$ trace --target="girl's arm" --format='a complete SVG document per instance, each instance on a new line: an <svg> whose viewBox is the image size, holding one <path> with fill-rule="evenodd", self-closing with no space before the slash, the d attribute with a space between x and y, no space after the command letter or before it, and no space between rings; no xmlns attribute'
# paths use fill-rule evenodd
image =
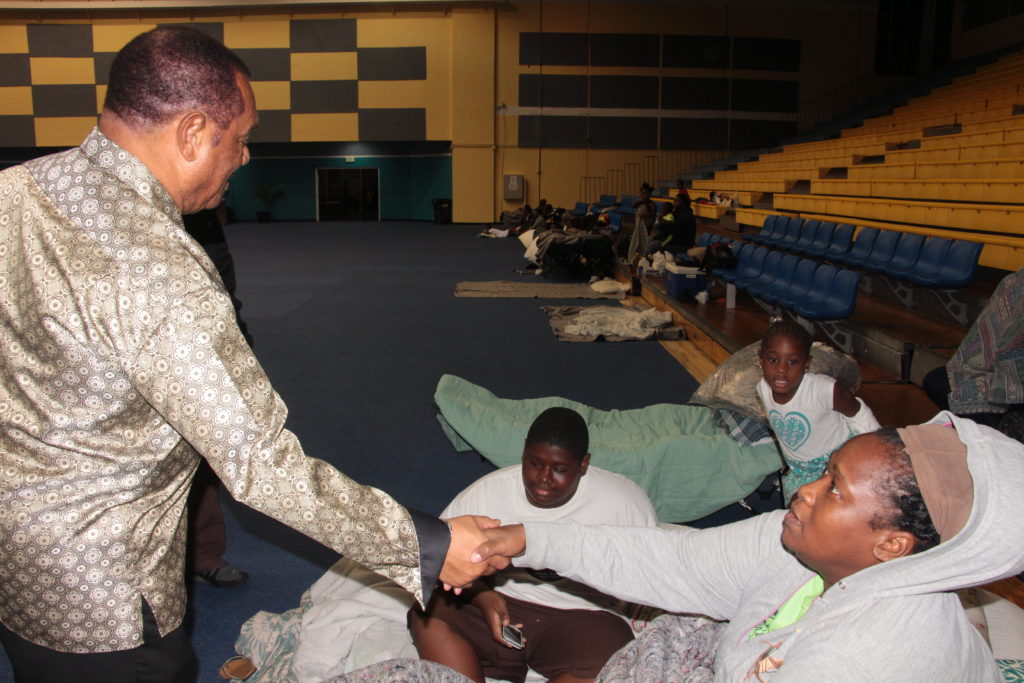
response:
<svg viewBox="0 0 1024 683"><path fill-rule="evenodd" d="M856 435L877 430L880 426L869 407L862 400L857 398L849 389L837 381L834 385L833 396L833 409L843 415L847 424Z"/></svg>
<svg viewBox="0 0 1024 683"><path fill-rule="evenodd" d="M834 384L833 397L833 409L847 417L853 417L860 409L860 404L851 390L837 381Z"/></svg>

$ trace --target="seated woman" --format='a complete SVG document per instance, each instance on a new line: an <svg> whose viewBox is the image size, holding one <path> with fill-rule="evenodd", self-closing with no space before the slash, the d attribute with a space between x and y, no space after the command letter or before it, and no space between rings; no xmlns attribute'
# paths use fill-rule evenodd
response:
<svg viewBox="0 0 1024 683"><path fill-rule="evenodd" d="M479 558L501 567L501 557L515 557L516 566L548 568L621 598L726 620L714 659L715 680L832 681L1000 681L993 655L950 591L1012 576L1024 569L1021 541L1024 534L1024 446L988 428L942 412L931 423L897 430L890 428L855 437L835 452L821 478L799 488L788 509L707 530L675 531L538 523L500 527L487 533L493 539L478 549Z"/></svg>

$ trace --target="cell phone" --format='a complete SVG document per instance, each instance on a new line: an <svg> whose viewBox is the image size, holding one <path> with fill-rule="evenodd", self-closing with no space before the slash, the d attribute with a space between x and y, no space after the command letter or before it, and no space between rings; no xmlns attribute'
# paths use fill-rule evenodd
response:
<svg viewBox="0 0 1024 683"><path fill-rule="evenodd" d="M502 627L502 637L505 642L515 649L523 649L523 639L522 632L514 626L510 625L506 625Z"/></svg>

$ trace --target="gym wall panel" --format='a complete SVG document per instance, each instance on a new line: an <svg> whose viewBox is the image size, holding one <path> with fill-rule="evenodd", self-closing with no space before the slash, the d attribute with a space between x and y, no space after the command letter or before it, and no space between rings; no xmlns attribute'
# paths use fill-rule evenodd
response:
<svg viewBox="0 0 1024 683"><path fill-rule="evenodd" d="M370 109L360 108L358 118L359 123L357 139L368 141L391 141L422 140L426 138L426 127L425 110L421 108L402 108Z"/></svg>
<svg viewBox="0 0 1024 683"><path fill-rule="evenodd" d="M588 117L578 116L543 116L525 115L518 118L518 138L520 147L545 147L584 148L588 146Z"/></svg>
<svg viewBox="0 0 1024 683"><path fill-rule="evenodd" d="M728 36L720 35L683 35L667 34L662 36L662 66L672 68L723 69L730 67L730 40Z"/></svg>
<svg viewBox="0 0 1024 683"><path fill-rule="evenodd" d="M785 112L794 113L798 111L799 105L799 85L798 81L761 79L731 79L732 88L731 105L733 109L741 111L758 112Z"/></svg>
<svg viewBox="0 0 1024 683"><path fill-rule="evenodd" d="M33 95L31 86L11 86L7 87L0 87L0 115L13 115L17 116L26 115L31 116L33 113Z"/></svg>
<svg viewBox="0 0 1024 683"><path fill-rule="evenodd" d="M91 57L93 52L93 37L91 25L86 24L29 24L27 28L29 53L36 57Z"/></svg>
<svg viewBox="0 0 1024 683"><path fill-rule="evenodd" d="M590 106L598 108L646 108L657 109L659 100L659 78L651 76L591 76L590 81Z"/></svg>
<svg viewBox="0 0 1024 683"><path fill-rule="evenodd" d="M29 57L31 77L33 85L71 84L94 84L95 75L93 58Z"/></svg>
<svg viewBox="0 0 1024 683"><path fill-rule="evenodd" d="M98 53L111 53L111 57L139 34L155 28L157 24L153 23L131 23L123 24L93 23L92 28L92 46L94 51Z"/></svg>
<svg viewBox="0 0 1024 683"><path fill-rule="evenodd" d="M590 117L589 123L591 144L597 148L620 149L634 149L645 150L658 148L658 119L653 117Z"/></svg>
<svg viewBox="0 0 1024 683"><path fill-rule="evenodd" d="M595 66L659 67L661 49L660 36L656 32L637 34L590 34L590 65Z"/></svg>
<svg viewBox="0 0 1024 683"><path fill-rule="evenodd" d="M56 147L66 147L79 145L97 123L97 116L87 117L59 117L49 118L35 117L35 141L37 146Z"/></svg>
<svg viewBox="0 0 1024 683"><path fill-rule="evenodd" d="M253 81L252 85L256 101L257 109L261 111L274 110L291 110L291 84L286 80L281 81Z"/></svg>
<svg viewBox="0 0 1024 683"><path fill-rule="evenodd" d="M224 42L226 46L234 50L245 49L279 48L286 49L290 47L291 36L290 23L287 18L271 19L245 18L236 22L224 22Z"/></svg>
<svg viewBox="0 0 1024 683"><path fill-rule="evenodd" d="M673 150L704 150L729 149L729 121L723 118L705 119L664 118L660 121L661 126L660 143L662 149Z"/></svg>
<svg viewBox="0 0 1024 683"><path fill-rule="evenodd" d="M357 52L313 53L292 53L290 57L291 69L291 80L296 81L324 81L348 79L354 81L357 77L358 70L357 63Z"/></svg>
<svg viewBox="0 0 1024 683"><path fill-rule="evenodd" d="M4 116L0 131L0 146L18 147L35 144L35 120L33 116L27 115L11 115Z"/></svg>
<svg viewBox="0 0 1024 683"><path fill-rule="evenodd" d="M291 114L291 139L296 142L309 141L358 140L359 122L357 112L345 113L307 114L295 113Z"/></svg>
<svg viewBox="0 0 1024 683"><path fill-rule="evenodd" d="M733 59L732 68L737 69L783 71L800 72L801 45L800 41L791 39L744 37L735 37L733 47Z"/></svg>
<svg viewBox="0 0 1024 683"><path fill-rule="evenodd" d="M495 11L468 9L453 14L451 24L451 92L450 103L451 119L452 167L455 181L452 185L452 216L455 222L484 222L494 219L495 192L493 181L495 173L495 95L494 84L495 62Z"/></svg>
<svg viewBox="0 0 1024 683"><path fill-rule="evenodd" d="M661 100L661 108L666 109L703 110L727 110L729 106L729 78L667 77L662 79Z"/></svg>
<svg viewBox="0 0 1024 683"><path fill-rule="evenodd" d="M47 117L65 117L89 116L97 114L96 103L96 91L94 85L33 85L32 90L33 112L36 116Z"/></svg>
<svg viewBox="0 0 1024 683"><path fill-rule="evenodd" d="M0 54L0 86L28 86L32 82L29 56L26 54Z"/></svg>
<svg viewBox="0 0 1024 683"><path fill-rule="evenodd" d="M0 25L0 54L13 53L28 53L28 46L27 25Z"/></svg>
<svg viewBox="0 0 1024 683"><path fill-rule="evenodd" d="M93 65L95 84L105 85L108 83L110 68L116 54L115 52L104 52L102 53L96 53L93 58Z"/></svg>
<svg viewBox="0 0 1024 683"><path fill-rule="evenodd" d="M362 81L388 81L421 80L426 79L426 47L392 47L358 48L358 78Z"/></svg>
<svg viewBox="0 0 1024 683"><path fill-rule="evenodd" d="M98 115L102 113L103 104L107 90L107 85L95 85L95 91L96 113Z"/></svg>
<svg viewBox="0 0 1024 683"><path fill-rule="evenodd" d="M588 36L584 33L572 33L532 32L524 31L519 34L519 65L571 66L584 66L588 65L589 43Z"/></svg>
<svg viewBox="0 0 1024 683"><path fill-rule="evenodd" d="M358 86L356 80L323 80L321 81L294 81L290 83L292 111L297 114L318 113L345 113L358 111Z"/></svg>
<svg viewBox="0 0 1024 683"><path fill-rule="evenodd" d="M588 103L588 80L586 76L578 75L559 75L519 74L519 106L575 107L586 107Z"/></svg>
<svg viewBox="0 0 1024 683"><path fill-rule="evenodd" d="M250 137L250 142L273 142L292 139L292 114L285 110L265 110L259 112L260 119L259 124Z"/></svg>
<svg viewBox="0 0 1024 683"><path fill-rule="evenodd" d="M298 53L317 53L351 51L356 50L356 19L302 19L291 21L289 26L290 34L289 44L292 51Z"/></svg>
<svg viewBox="0 0 1024 683"><path fill-rule="evenodd" d="M252 72L252 81L289 81L292 77L292 56L289 50L280 48L242 48L234 50ZM352 70L351 65L336 65L338 70L350 74ZM349 75L345 77L353 77Z"/></svg>

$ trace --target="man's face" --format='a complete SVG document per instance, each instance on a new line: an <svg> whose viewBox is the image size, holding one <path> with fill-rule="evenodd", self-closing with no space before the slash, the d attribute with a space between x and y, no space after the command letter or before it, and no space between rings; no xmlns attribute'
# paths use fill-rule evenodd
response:
<svg viewBox="0 0 1024 683"><path fill-rule="evenodd" d="M200 160L193 177L192 190L182 213L191 213L204 209L216 208L221 202L228 187L228 179L240 167L249 161L248 139L258 122L254 94L247 78L236 73L236 82L243 96L244 106L242 113L230 122L228 127L207 138L208 144L204 146ZM216 125L211 119L210 123L215 129Z"/></svg>
<svg viewBox="0 0 1024 683"><path fill-rule="evenodd" d="M534 506L544 508L553 508L561 506L570 500L576 492L580 479L586 472L589 462L589 454L579 461L566 449L543 442L526 443L522 458L522 477L527 499Z"/></svg>
<svg viewBox="0 0 1024 683"><path fill-rule="evenodd" d="M783 521L782 542L801 562L822 575L828 585L878 562L873 552L876 542L888 532L884 529L872 529L870 523L878 512L887 511L889 504L874 491L875 477L890 466L877 438L869 434L853 438L832 454L828 466L819 479L802 486L792 498L789 511Z"/></svg>

